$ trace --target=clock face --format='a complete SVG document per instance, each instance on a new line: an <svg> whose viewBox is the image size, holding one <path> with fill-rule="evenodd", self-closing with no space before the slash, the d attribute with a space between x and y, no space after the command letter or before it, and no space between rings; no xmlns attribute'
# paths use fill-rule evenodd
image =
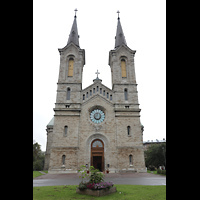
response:
<svg viewBox="0 0 200 200"><path fill-rule="evenodd" d="M92 121L97 124L103 122L105 117L105 116L104 112L98 109L96 109L92 111L90 115L90 117L91 121Z"/></svg>

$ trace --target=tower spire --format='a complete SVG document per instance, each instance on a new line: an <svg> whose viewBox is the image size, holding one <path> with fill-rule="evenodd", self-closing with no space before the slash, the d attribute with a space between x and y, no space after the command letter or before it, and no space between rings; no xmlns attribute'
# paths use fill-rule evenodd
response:
<svg viewBox="0 0 200 200"><path fill-rule="evenodd" d="M79 47L79 38L77 25L76 18L77 18L76 13L78 10L77 9L73 10L75 11L74 21L73 22L70 34L68 40L67 45L72 42L77 46Z"/></svg>
<svg viewBox="0 0 200 200"><path fill-rule="evenodd" d="M122 45L123 44L127 45L124 34L122 28L120 21L119 14L121 12L117 11L118 15L118 19L117 30L115 38L115 48Z"/></svg>

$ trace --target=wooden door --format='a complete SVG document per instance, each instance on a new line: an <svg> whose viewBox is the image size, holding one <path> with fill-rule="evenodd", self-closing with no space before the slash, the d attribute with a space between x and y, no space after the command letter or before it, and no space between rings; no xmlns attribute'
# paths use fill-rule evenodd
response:
<svg viewBox="0 0 200 200"><path fill-rule="evenodd" d="M98 139L97 139L93 141L91 145L91 166L93 166L97 169L98 169L103 172L104 170L104 145L102 141Z"/></svg>

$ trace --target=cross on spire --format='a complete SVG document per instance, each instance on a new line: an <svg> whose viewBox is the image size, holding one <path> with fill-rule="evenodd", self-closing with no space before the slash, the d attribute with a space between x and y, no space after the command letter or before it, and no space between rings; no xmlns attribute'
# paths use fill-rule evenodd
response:
<svg viewBox="0 0 200 200"><path fill-rule="evenodd" d="M100 74L98 71L97 69L97 72L94 73L97 74L97 80L98 78L98 74Z"/></svg>
<svg viewBox="0 0 200 200"><path fill-rule="evenodd" d="M119 16L120 11L119 10L117 11L118 15L118 19L120 19Z"/></svg>
<svg viewBox="0 0 200 200"><path fill-rule="evenodd" d="M75 11L75 18L76 16L76 12L78 11L77 8L73 11Z"/></svg>

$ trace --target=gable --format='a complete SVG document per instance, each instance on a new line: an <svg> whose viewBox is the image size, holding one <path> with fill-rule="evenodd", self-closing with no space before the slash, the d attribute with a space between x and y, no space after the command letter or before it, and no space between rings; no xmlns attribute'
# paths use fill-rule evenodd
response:
<svg viewBox="0 0 200 200"><path fill-rule="evenodd" d="M81 92L82 103L84 103L88 101L90 101L90 99L92 99L97 96L98 96L103 99L110 103L114 102L113 101L113 91L104 85L99 81L95 81L95 83L94 83L83 90Z"/></svg>

